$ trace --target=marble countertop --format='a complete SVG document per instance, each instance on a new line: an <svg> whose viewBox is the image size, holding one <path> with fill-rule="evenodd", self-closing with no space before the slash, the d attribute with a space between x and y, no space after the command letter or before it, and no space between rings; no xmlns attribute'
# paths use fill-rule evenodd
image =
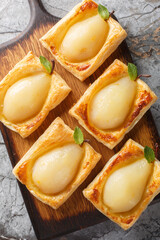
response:
<svg viewBox="0 0 160 240"><path fill-rule="evenodd" d="M141 0L137 1L131 0L103 0L97 1L107 6L110 11L115 10L115 15L128 33L127 42L133 57L134 61L138 68L139 73L150 74L153 76L145 80L157 95L160 96L160 0ZM31 223L29 218L16 180L12 174L10 161L1 134L0 137L0 239L22 239L31 240L36 239ZM156 203L156 204L149 206L134 226L129 231L124 231L115 224L107 220L107 221L92 227L58 238L60 240L131 240L160 240L160 203ZM30 13L28 0L0 0L0 44L16 36L26 28L30 18ZM47 10L52 14L59 17L63 17L80 0L41 0ZM151 109L159 132L160 134L160 100L158 100Z"/></svg>

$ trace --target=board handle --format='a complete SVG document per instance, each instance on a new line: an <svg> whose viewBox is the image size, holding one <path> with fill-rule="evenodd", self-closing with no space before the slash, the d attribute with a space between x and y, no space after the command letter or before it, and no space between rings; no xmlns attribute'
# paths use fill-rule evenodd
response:
<svg viewBox="0 0 160 240"><path fill-rule="evenodd" d="M32 31L33 31L35 25L44 24L49 21L55 23L60 20L60 19L52 15L48 12L47 12L42 3L41 0L28 0L29 5L30 9L30 19L29 23L25 29L16 37L8 41L1 44L0 45L0 52L4 50L4 48L6 48L10 46L15 44L15 42L19 41L19 42L24 39L25 35L27 35Z"/></svg>
<svg viewBox="0 0 160 240"><path fill-rule="evenodd" d="M50 17L54 17L48 12L47 12L43 5L41 0L28 0L30 8L31 15L31 19L35 20L38 19L40 20L40 16L41 18L43 14L44 15Z"/></svg>

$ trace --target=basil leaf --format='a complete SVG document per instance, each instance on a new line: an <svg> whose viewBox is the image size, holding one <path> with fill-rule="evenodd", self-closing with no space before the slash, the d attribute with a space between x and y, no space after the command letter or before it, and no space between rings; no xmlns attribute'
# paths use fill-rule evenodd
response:
<svg viewBox="0 0 160 240"><path fill-rule="evenodd" d="M137 68L134 64L130 63L128 63L128 72L130 79L134 81L135 79L136 81L137 75Z"/></svg>
<svg viewBox="0 0 160 240"><path fill-rule="evenodd" d="M98 6L98 12L101 17L105 20L107 20L109 17L109 13L108 9L104 6L100 4Z"/></svg>
<svg viewBox="0 0 160 240"><path fill-rule="evenodd" d="M146 146L145 145L144 152L144 156L148 162L149 163L153 162L155 159L155 153L154 152L150 147Z"/></svg>
<svg viewBox="0 0 160 240"><path fill-rule="evenodd" d="M77 125L74 130L74 132L73 136L76 144L80 144L81 145L83 143L84 139L83 134L81 130Z"/></svg>
<svg viewBox="0 0 160 240"><path fill-rule="evenodd" d="M51 73L52 69L52 65L51 64L44 56L40 56L39 58L42 65L45 67L49 74Z"/></svg>

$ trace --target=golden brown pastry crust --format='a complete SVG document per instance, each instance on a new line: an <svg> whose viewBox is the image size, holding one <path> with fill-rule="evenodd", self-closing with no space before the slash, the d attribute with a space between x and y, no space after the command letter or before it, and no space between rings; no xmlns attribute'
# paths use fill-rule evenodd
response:
<svg viewBox="0 0 160 240"><path fill-rule="evenodd" d="M47 195L43 193L37 188L33 182L32 177L32 169L33 165L37 158L51 149L55 148L68 143L74 143L73 135L73 131L65 124L61 118L57 117L48 128L33 145L30 149L18 163L13 170L13 174L18 178L21 183L25 184L29 191L37 198L44 203L49 204L52 208L56 209L64 203L79 186L87 177L100 159L101 155L94 150L88 143L83 143L82 147L84 148L84 154L78 171L73 181L67 186L65 190L57 194L53 195Z"/></svg>
<svg viewBox="0 0 160 240"><path fill-rule="evenodd" d="M6 126L12 130L19 133L23 138L27 137L39 127L47 116L49 112L49 111L53 109L65 99L71 90L64 80L54 71L53 72L51 76L51 83L50 90L49 90L47 98L40 112L34 117L28 120L21 123L13 124L15 123L10 122L4 117L2 113L3 111L3 103L6 92L10 86L14 84L14 83L28 74L32 74L40 72L47 72L41 64L38 57L37 57L31 52L29 52L20 62L16 64L14 68L6 75L0 83L0 103L1 107L0 110L0 121Z"/></svg>
<svg viewBox="0 0 160 240"><path fill-rule="evenodd" d="M142 117L145 113L157 99L156 95L151 90L146 83L139 79L137 81L137 90L136 97L133 104L132 108L128 116L122 126L117 129L109 130L101 130L92 125L89 121L88 114L88 108L91 98L97 92L109 84L114 82L123 77L128 76L128 69L126 65L120 61L116 59L105 71L86 91L77 103L70 109L69 113L78 120L81 125L93 136L100 142L101 142L106 146L112 150L123 138L125 134L129 132Z"/></svg>
<svg viewBox="0 0 160 240"><path fill-rule="evenodd" d="M108 34L105 42L101 49L95 57L89 60L79 63L73 63L65 60L56 47L57 41L62 41L63 37L61 40L60 35L61 33L65 31L66 28L67 30L67 26L71 26L76 21L79 16L83 14L87 14L90 11L97 11L98 5L94 1L90 0L84 0L79 4L74 7L71 11L46 33L40 40L43 46L49 50L57 61L65 68L82 81L86 79L88 77L107 59L116 49L125 38L126 38L127 34L124 29L120 26L120 24L111 17L110 16L108 20L107 21L109 25L109 32Z"/></svg>
<svg viewBox="0 0 160 240"><path fill-rule="evenodd" d="M104 185L108 176L116 169L122 165L127 164L132 161L135 161L140 158L144 156L144 149L141 145L130 139L129 139L120 151L111 158L100 173L97 176L83 192L84 196L100 211L114 222L121 226L122 228L126 230L132 226L138 219L143 211L146 209L149 204L153 199L160 191L160 163L156 158L153 164L153 171L148 183L147 184L145 191L142 198L135 208L125 213L115 213L111 212L109 208L103 203L102 198L102 193Z"/></svg>

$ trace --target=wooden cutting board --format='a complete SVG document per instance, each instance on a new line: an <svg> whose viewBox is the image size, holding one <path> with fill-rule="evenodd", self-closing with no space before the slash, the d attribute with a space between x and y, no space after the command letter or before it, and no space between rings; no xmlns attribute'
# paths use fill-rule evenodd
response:
<svg viewBox="0 0 160 240"><path fill-rule="evenodd" d="M19 183L20 188L32 223L36 234L37 238L41 240L52 238L67 233L107 220L104 216L93 207L82 195L82 191L93 179L109 159L111 157L121 148L128 138L131 138L143 145L147 145L154 148L155 143L159 141L159 136L152 117L149 110L145 115L129 134L127 134L123 141L118 146L111 150L99 143L83 129L85 137L91 139L91 145L103 156L101 160L84 183L80 186L64 205L57 210L54 210L50 207L40 202L27 191L26 187ZM8 129L1 124L0 126L12 165L14 166L21 158L38 138L47 128L56 117L59 116L73 129L78 124L76 120L70 116L69 117L68 111L71 107L80 97L88 87L97 77L101 75L106 68L117 58L126 63L132 61L131 56L125 41L119 46L119 47L105 62L95 73L84 82L81 82L57 63L56 62L55 70L65 79L67 83L72 89L72 91L66 99L57 107L51 112L41 126L30 136L26 139L22 139L19 135ZM43 36L59 19L46 12L41 3L40 0L29 0L31 12L31 17L30 22L26 30L16 38L0 46L0 60L1 64L0 79L2 79L14 66L18 62L31 50L38 56L42 55L51 60L52 58L51 54L43 48L38 39Z"/></svg>

